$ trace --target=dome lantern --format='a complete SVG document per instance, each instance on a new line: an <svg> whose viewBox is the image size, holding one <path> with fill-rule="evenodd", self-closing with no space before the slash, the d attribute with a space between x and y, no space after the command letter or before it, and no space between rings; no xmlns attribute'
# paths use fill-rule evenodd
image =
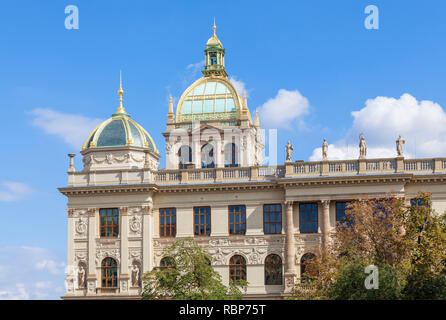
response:
<svg viewBox="0 0 446 320"><path fill-rule="evenodd" d="M205 52L205 68L202 72L205 77L227 77L227 74L225 70L225 65L224 60L225 50L222 44L218 38L216 34L216 29L215 20L214 18L213 35L207 42Z"/></svg>

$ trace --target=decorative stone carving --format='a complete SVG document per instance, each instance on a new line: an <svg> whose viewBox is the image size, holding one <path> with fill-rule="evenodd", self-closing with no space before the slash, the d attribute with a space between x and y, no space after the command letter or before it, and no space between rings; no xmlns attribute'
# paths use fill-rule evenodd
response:
<svg viewBox="0 0 446 320"><path fill-rule="evenodd" d="M89 294L95 294L96 292L96 280L87 280L87 290Z"/></svg>
<svg viewBox="0 0 446 320"><path fill-rule="evenodd" d="M244 244L247 245L267 245L267 241L263 238L246 238L248 239L244 239Z"/></svg>
<svg viewBox="0 0 446 320"><path fill-rule="evenodd" d="M361 133L359 137L360 137L359 150L360 148L360 154L359 158L361 159L365 159L366 157L367 151L367 147L365 139L362 133Z"/></svg>
<svg viewBox="0 0 446 320"><path fill-rule="evenodd" d="M209 240L209 245L212 246L227 246L231 245L231 242L229 240L225 239L216 239L214 240Z"/></svg>
<svg viewBox="0 0 446 320"><path fill-rule="evenodd" d="M324 139L322 146L322 158L324 161L328 159L328 144L325 138Z"/></svg>
<svg viewBox="0 0 446 320"><path fill-rule="evenodd" d="M140 216L132 216L129 221L129 226L130 230L133 235L139 236L141 235L142 227L142 217Z"/></svg>
<svg viewBox="0 0 446 320"><path fill-rule="evenodd" d="M86 263L87 261L87 252L85 251L77 251L75 254L75 261L79 263L79 262L83 262Z"/></svg>
<svg viewBox="0 0 446 320"><path fill-rule="evenodd" d="M96 260L95 260L97 268L98 267L102 266L101 265L102 260L107 257L110 257L116 260L119 265L120 263L120 250L118 249L101 249L97 251L96 256Z"/></svg>
<svg viewBox="0 0 446 320"><path fill-rule="evenodd" d="M127 292L128 290L128 280L126 279L121 279L120 282L120 291L123 292Z"/></svg>
<svg viewBox="0 0 446 320"><path fill-rule="evenodd" d="M292 157L293 147L290 142L289 140L285 148L286 152L286 162L291 162Z"/></svg>
<svg viewBox="0 0 446 320"><path fill-rule="evenodd" d="M285 293L290 293L293 289L295 286L295 282L296 276L293 274L289 273L285 273L284 277L285 279Z"/></svg>
<svg viewBox="0 0 446 320"><path fill-rule="evenodd" d="M402 139L401 135L398 136L400 137L396 140L396 144L397 156L399 157L403 157L403 146L401 145L405 144L405 140Z"/></svg>
<svg viewBox="0 0 446 320"><path fill-rule="evenodd" d="M141 248L130 248L129 251L129 258L132 262L133 259L134 263L136 261L141 261L142 253Z"/></svg>
<svg viewBox="0 0 446 320"><path fill-rule="evenodd" d="M88 228L88 218L79 217L77 221L76 222L75 227L76 235L79 236L86 236Z"/></svg>

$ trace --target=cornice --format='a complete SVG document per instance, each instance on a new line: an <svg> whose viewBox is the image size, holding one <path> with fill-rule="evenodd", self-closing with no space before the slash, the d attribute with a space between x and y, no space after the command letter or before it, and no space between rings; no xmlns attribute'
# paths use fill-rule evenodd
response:
<svg viewBox="0 0 446 320"><path fill-rule="evenodd" d="M88 186L72 187L68 187L58 188L59 192L67 196L70 195L83 195L100 194L123 193L143 193L155 191L157 190L157 186L153 184L134 184L130 185L126 185L106 186Z"/></svg>
<svg viewBox="0 0 446 320"><path fill-rule="evenodd" d="M277 183L283 185L285 188L301 186L346 185L369 184L378 183L383 184L401 183L405 183L409 182L413 178L413 174L406 174L402 174L368 175L344 176L325 176L302 178L281 178L277 180Z"/></svg>
<svg viewBox="0 0 446 320"><path fill-rule="evenodd" d="M200 184L178 184L172 185L142 184L120 185L94 186L64 187L58 189L63 195L82 195L99 194L122 193L143 193L147 192L168 193L197 192L226 192L243 191L276 190L299 187L317 186L338 186L345 185L378 184L411 183L419 184L422 183L446 183L446 174L415 175L413 174L402 173L400 174L341 176L332 177L330 176L324 176L300 178L277 178L276 180L262 181L254 181L240 182L228 181Z"/></svg>

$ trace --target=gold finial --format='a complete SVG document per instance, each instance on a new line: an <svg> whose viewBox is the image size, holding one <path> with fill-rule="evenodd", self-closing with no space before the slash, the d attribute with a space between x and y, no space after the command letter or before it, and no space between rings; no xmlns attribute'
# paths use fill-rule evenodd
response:
<svg viewBox="0 0 446 320"><path fill-rule="evenodd" d="M216 30L215 17L214 18L213 32L213 36L216 37Z"/></svg>
<svg viewBox="0 0 446 320"><path fill-rule="evenodd" d="M122 101L123 101L122 97L124 93L124 90L122 88L122 73L120 70L120 87L118 91L119 96L120 96L119 100L120 104L116 112L118 114L126 114L125 109L124 109Z"/></svg>

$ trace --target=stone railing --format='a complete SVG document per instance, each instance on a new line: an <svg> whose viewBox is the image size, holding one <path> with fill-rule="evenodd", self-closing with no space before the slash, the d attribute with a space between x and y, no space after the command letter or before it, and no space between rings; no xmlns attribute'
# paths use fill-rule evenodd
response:
<svg viewBox="0 0 446 320"><path fill-rule="evenodd" d="M283 178L299 178L325 176L346 176L403 173L421 174L446 173L446 158L420 159L387 158L383 159L366 159L337 161L299 162L288 162L281 166L269 166L199 169L171 170L164 169L157 171L146 169L114 170L107 170L83 172L69 172L69 186L104 185L137 184L142 183L154 183L160 185L191 184L202 184L218 182L234 182L267 181Z"/></svg>

